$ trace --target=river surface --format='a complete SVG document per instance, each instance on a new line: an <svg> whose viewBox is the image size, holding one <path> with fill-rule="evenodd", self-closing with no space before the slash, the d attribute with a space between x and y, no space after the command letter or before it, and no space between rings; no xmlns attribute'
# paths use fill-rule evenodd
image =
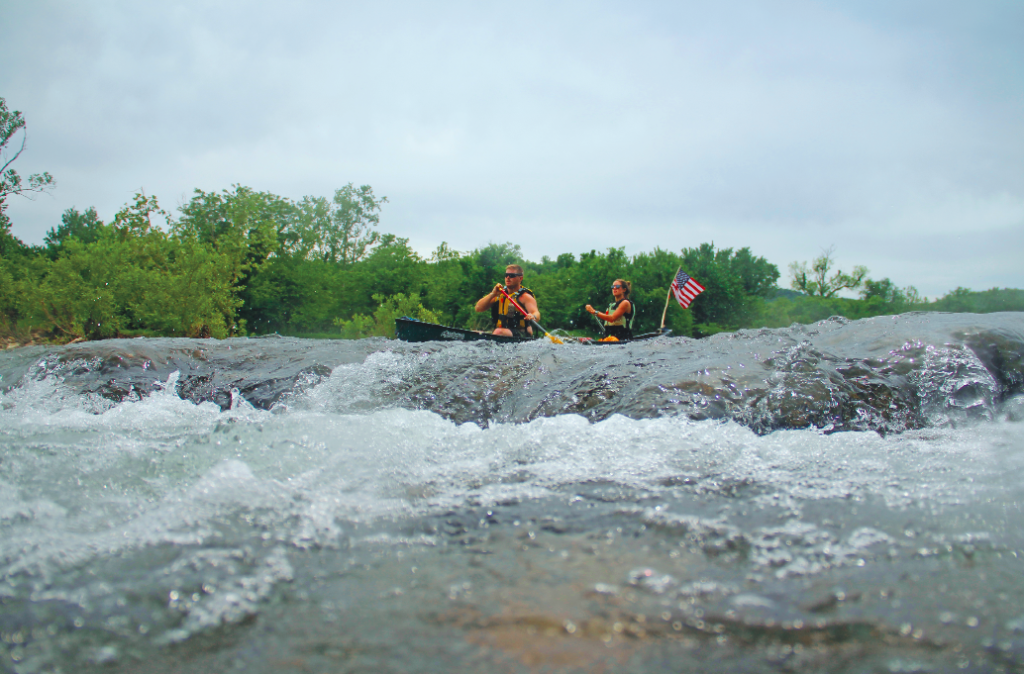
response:
<svg viewBox="0 0 1024 674"><path fill-rule="evenodd" d="M186 672L1020 672L1024 662L1024 313L989 314L916 314L718 335L702 340L667 337L629 345L441 343L410 344L388 340L316 341L274 337L230 340L142 339L14 349L0 354L0 672Z"/></svg>

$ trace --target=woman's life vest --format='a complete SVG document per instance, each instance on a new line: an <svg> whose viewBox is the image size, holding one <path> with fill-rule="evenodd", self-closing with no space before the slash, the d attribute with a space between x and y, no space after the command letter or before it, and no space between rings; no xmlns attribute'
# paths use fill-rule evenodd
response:
<svg viewBox="0 0 1024 674"><path fill-rule="evenodd" d="M634 304L631 301L629 310L613 322L603 321L605 327L605 331L608 336L613 336L619 339L632 339L632 328L636 313ZM629 300L625 299L618 302L612 302L605 313L612 315L621 303Z"/></svg>
<svg viewBox="0 0 1024 674"><path fill-rule="evenodd" d="M496 327L501 327L509 329L515 334L519 333L526 334L527 323L524 316L505 295L501 295L491 304L492 319ZM515 292L509 292L510 296L521 304L520 296L527 294L536 297L530 289L524 287Z"/></svg>

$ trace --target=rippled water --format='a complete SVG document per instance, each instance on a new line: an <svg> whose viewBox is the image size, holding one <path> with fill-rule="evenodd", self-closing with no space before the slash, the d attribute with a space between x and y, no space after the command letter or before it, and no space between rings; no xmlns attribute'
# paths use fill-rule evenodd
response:
<svg viewBox="0 0 1024 674"><path fill-rule="evenodd" d="M278 338L229 340L126 340L0 353L0 668L14 672L173 672L728 671L777 672L1021 671L1024 667L1024 545L1020 507L1024 499L1024 314L928 315L849 321L836 319L805 327L602 347L540 342L522 345L310 341Z"/></svg>

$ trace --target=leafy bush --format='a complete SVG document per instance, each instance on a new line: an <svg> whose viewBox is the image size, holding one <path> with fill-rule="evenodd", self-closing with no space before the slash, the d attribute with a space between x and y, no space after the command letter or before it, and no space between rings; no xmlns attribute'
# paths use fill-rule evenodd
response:
<svg viewBox="0 0 1024 674"><path fill-rule="evenodd" d="M441 321L435 313L423 307L418 298L399 293L388 297L378 294L373 295L373 299L380 305L371 317L359 314L349 319L336 319L334 323L341 328L341 337L349 339L376 336L395 338L395 319L405 315L425 322L436 323Z"/></svg>

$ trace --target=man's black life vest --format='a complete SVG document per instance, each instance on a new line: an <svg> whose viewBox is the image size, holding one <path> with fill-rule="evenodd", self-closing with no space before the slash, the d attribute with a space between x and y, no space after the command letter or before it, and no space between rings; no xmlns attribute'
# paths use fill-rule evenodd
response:
<svg viewBox="0 0 1024 674"><path fill-rule="evenodd" d="M632 328L636 313L634 303L630 301L630 309L617 320L613 322L603 321L605 332L607 336L613 336L620 340L633 338ZM628 300L624 298L623 300L611 303L606 312L609 315L613 314L621 303Z"/></svg>
<svg viewBox="0 0 1024 674"><path fill-rule="evenodd" d="M506 296L502 294L491 305L492 320L496 327L501 327L511 330L515 335L526 334L527 323L524 317ZM515 292L509 292L510 296L521 304L520 295L528 294L535 297L535 294L529 289L524 287Z"/></svg>

